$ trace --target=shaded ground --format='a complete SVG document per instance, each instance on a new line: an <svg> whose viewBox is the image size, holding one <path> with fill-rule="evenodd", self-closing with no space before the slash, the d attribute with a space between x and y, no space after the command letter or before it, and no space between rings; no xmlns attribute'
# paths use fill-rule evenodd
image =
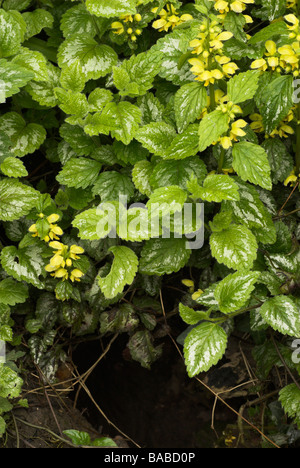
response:
<svg viewBox="0 0 300 468"><path fill-rule="evenodd" d="M214 396L195 380L188 377L185 366L172 342L166 338L164 342L164 349L163 356L148 370L141 367L139 363L129 360L126 350L126 338L119 337L118 342L113 345L106 357L93 372L86 382L94 397L107 417L111 421L141 447L152 448L200 448L224 446L224 439L223 432L229 423L235 424L237 417L230 409L219 403L213 415ZM82 391L78 399L78 407L86 409L85 415L92 424L100 430L115 435L119 434L94 407L86 393ZM93 363L97 354L97 345L79 347L72 358L79 363L79 369L82 373L89 364ZM230 367L220 369L220 374L211 375L210 385L216 384L220 390L225 386L229 388L237 382L238 376ZM239 392L231 403L238 409L241 404L241 396ZM210 428L213 421L214 429Z"/></svg>

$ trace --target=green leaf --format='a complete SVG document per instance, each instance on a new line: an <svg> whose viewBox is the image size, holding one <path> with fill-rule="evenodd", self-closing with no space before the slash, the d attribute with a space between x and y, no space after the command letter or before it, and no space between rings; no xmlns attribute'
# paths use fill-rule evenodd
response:
<svg viewBox="0 0 300 468"><path fill-rule="evenodd" d="M123 101L117 104L115 103L109 103L106 107L106 112L103 112L105 118L110 118L114 120L115 124L118 128L111 130L111 136L119 141L121 141L127 146L132 140L134 138L139 126L141 119L141 112L139 108L129 102Z"/></svg>
<svg viewBox="0 0 300 468"><path fill-rule="evenodd" d="M191 124L180 134L176 135L175 137L166 151L163 157L165 159L177 159L175 160L184 159L196 155L198 152L198 144L199 140L198 133L199 124Z"/></svg>
<svg viewBox="0 0 300 468"><path fill-rule="evenodd" d="M226 349L227 343L227 336L224 330L220 326L213 323L205 322L192 329L187 336L184 342L184 357L189 377L193 377L200 373L208 370L221 359Z"/></svg>
<svg viewBox="0 0 300 468"><path fill-rule="evenodd" d="M135 137L143 146L145 148L152 153L158 156L164 156L172 142L176 136L176 132L174 128L170 125L164 122L153 122L149 124L142 127L136 132Z"/></svg>
<svg viewBox="0 0 300 468"><path fill-rule="evenodd" d="M190 191L194 199L200 198L203 200L210 202L221 202L224 200L239 200L238 187L235 182L230 176L223 174L209 174L205 179L202 187L192 180L192 181L187 183L187 187Z"/></svg>
<svg viewBox="0 0 300 468"><path fill-rule="evenodd" d="M87 10L92 14L99 17L116 17L122 15L126 15L135 13L135 0L111 0L108 4L107 0L86 0L86 6Z"/></svg>
<svg viewBox="0 0 300 468"><path fill-rule="evenodd" d="M49 28L51 29L53 25L54 19L51 13L44 9L40 9L38 8L31 12L26 12L22 14L24 20L26 24L26 30L25 39L29 39L33 36L37 35L45 28Z"/></svg>
<svg viewBox="0 0 300 468"><path fill-rule="evenodd" d="M268 190L272 190L271 170L267 155L264 149L260 146L249 142L244 141L234 144L232 152L233 160L233 167L236 172L241 178L242 180L250 182Z"/></svg>
<svg viewBox="0 0 300 468"><path fill-rule="evenodd" d="M92 79L96 80L106 75L111 71L113 66L117 64L117 54L111 47L105 44L99 44L93 37L88 34L74 34L70 36L60 45L57 56L58 60L58 65L62 68L66 65L70 65L75 61L79 60L83 72L88 80Z"/></svg>
<svg viewBox="0 0 300 468"><path fill-rule="evenodd" d="M64 122L60 128L59 132L64 141L68 143L78 156L86 156L90 155L93 151L97 149L97 146L95 142L91 137L86 134L82 128L78 126L74 126Z"/></svg>
<svg viewBox="0 0 300 468"><path fill-rule="evenodd" d="M91 440L90 436L87 432L70 429L68 430L64 430L63 433L70 438L73 444L75 445L84 446L88 446L91 444Z"/></svg>
<svg viewBox="0 0 300 468"><path fill-rule="evenodd" d="M134 186L129 176L116 171L109 171L101 173L95 182L93 189L93 194L100 196L102 202L109 201L119 200L119 196L126 196L129 200L133 197L134 193Z"/></svg>
<svg viewBox="0 0 300 468"><path fill-rule="evenodd" d="M159 226L151 226L151 220L148 210L143 207L133 207L125 210L120 220L118 228L118 236L123 239L127 241L135 242L139 242L150 239L151 235L153 235L153 230L156 228L159 232Z"/></svg>
<svg viewBox="0 0 300 468"><path fill-rule="evenodd" d="M207 170L204 162L195 156L181 160L164 160L157 163L154 168L152 166L150 177L150 183L153 189L165 186L176 185L185 190L187 183L194 175L201 183L207 174Z"/></svg>
<svg viewBox="0 0 300 468"><path fill-rule="evenodd" d="M177 211L181 211L184 204L187 198L187 194L184 190L177 186L169 186L167 187L161 187L153 191L153 192L150 196L146 206L149 210L150 214L154 217L163 216Z"/></svg>
<svg viewBox="0 0 300 468"><path fill-rule="evenodd" d="M62 88L55 88L54 92L58 102L58 106L61 108L64 113L74 116L75 120L78 118L84 118L88 114L89 108L88 102L85 93L75 92L71 90L66 90ZM67 118L66 121L72 123L69 118Z"/></svg>
<svg viewBox="0 0 300 468"><path fill-rule="evenodd" d="M60 28L65 38L74 34L87 34L91 36L91 37L95 37L102 28L103 20L93 17L87 10L84 4L80 4L68 9L62 16L61 19Z"/></svg>
<svg viewBox="0 0 300 468"><path fill-rule="evenodd" d="M148 330L141 330L136 332L131 336L127 345L131 355L132 359L140 363L141 366L147 369L151 369L151 364L157 360L162 354L162 345L154 346L153 343L153 338L151 334Z"/></svg>
<svg viewBox="0 0 300 468"><path fill-rule="evenodd" d="M282 295L278 295L267 300L261 307L259 311L264 320L275 330L285 335L288 335L294 337L300 337L300 322L299 309L296 304L291 297L286 296Z"/></svg>
<svg viewBox="0 0 300 468"><path fill-rule="evenodd" d="M225 211L225 210L218 213L214 216L213 221L210 221L209 223L210 229L211 227L212 232L219 232L229 227L232 221L232 212L231 210Z"/></svg>
<svg viewBox="0 0 300 468"><path fill-rule="evenodd" d="M285 412L289 417L294 419L299 429L300 426L300 389L294 382L280 389L279 394L279 400Z"/></svg>
<svg viewBox="0 0 300 468"><path fill-rule="evenodd" d="M97 161L89 159L82 157L76 158L71 158L65 165L56 177L56 180L62 185L66 185L69 187L82 188L84 189L94 184L101 169L102 164Z"/></svg>
<svg viewBox="0 0 300 468"><path fill-rule="evenodd" d="M15 279L19 281L24 281L31 284L40 289L42 289L44 285L40 278L45 275L44 266L45 261L42 256L42 250L40 246L36 245L33 245L20 248L13 246L4 247L1 252L1 262L2 266L7 273Z"/></svg>
<svg viewBox="0 0 300 468"><path fill-rule="evenodd" d="M238 188L240 199L237 201L224 201L222 205L222 209L232 211L232 217L235 222L243 224L254 233L258 241L267 244L271 244L275 242L276 238L276 230L272 218L272 216L261 200L258 192L255 187L242 181L238 178L235 177L234 179Z"/></svg>
<svg viewBox="0 0 300 468"><path fill-rule="evenodd" d="M12 59L11 63L17 64L26 69L34 74L34 81L48 81L49 77L48 71L47 62L46 58L40 52L31 50L23 47L20 50L19 54Z"/></svg>
<svg viewBox="0 0 300 468"><path fill-rule="evenodd" d="M249 272L239 271L225 277L223 280L219 282L215 290L214 295L218 302L220 311L224 313L232 312L241 308L248 301L253 290L256 282L260 276L260 272L251 271Z"/></svg>
<svg viewBox="0 0 300 468"><path fill-rule="evenodd" d="M0 169L4 175L8 176L9 177L15 177L15 178L27 176L29 174L28 173L22 161L14 157L7 157L4 161L4 162L0 164Z"/></svg>
<svg viewBox="0 0 300 468"><path fill-rule="evenodd" d="M121 96L135 97L144 95L152 86L153 79L159 72L162 59L162 54L159 52L153 52L149 51L147 52L143 52L137 55L132 55L129 60L124 60L119 67L113 67L113 73L114 83Z"/></svg>
<svg viewBox="0 0 300 468"><path fill-rule="evenodd" d="M226 31L231 31L234 37L234 38L240 41L246 42L247 38L246 34L243 29L246 23L246 19L245 19L243 14L237 13L234 11L229 11L226 15L224 22L224 27Z"/></svg>
<svg viewBox="0 0 300 468"><path fill-rule="evenodd" d="M57 100L54 93L54 89L60 85L59 76L60 78L60 72L59 68L54 66L52 63L48 62L47 64L48 76L48 81L32 81L26 85L26 91L29 93L33 100L37 101L41 106L51 107L55 107L57 104Z"/></svg>
<svg viewBox="0 0 300 468"><path fill-rule="evenodd" d="M11 278L6 278L0 282L0 303L12 306L19 303L24 303L28 297L28 287L22 283L18 283Z"/></svg>
<svg viewBox="0 0 300 468"><path fill-rule="evenodd" d="M204 319L207 318L207 313L202 311L195 310L181 303L179 305L179 312L181 317L184 322L190 325L194 325L198 323L199 321Z"/></svg>
<svg viewBox="0 0 300 468"><path fill-rule="evenodd" d="M158 40L156 44L152 48L153 51L159 51L163 54L163 59L159 76L171 82L176 86L180 86L188 83L194 81L194 76L190 70L190 65L187 60L181 67L180 65L180 61L189 48L189 42L196 36L192 28L188 29L182 29L178 28L164 37Z"/></svg>
<svg viewBox="0 0 300 468"><path fill-rule="evenodd" d="M140 273L148 275L159 275L170 274L178 271L185 266L190 256L191 252L187 245L186 238L154 238L145 242L144 246L141 252L140 264L139 269Z"/></svg>
<svg viewBox="0 0 300 468"><path fill-rule="evenodd" d="M290 75L284 75L272 80L268 85L264 87L264 91L260 103L259 109L263 119L263 123L266 134L270 134L275 128L287 115L293 105L293 94L294 90L293 85L293 77Z"/></svg>
<svg viewBox="0 0 300 468"><path fill-rule="evenodd" d="M253 265L253 263L257 256L258 245L255 237L249 229L244 226L231 224L228 228L223 230L220 232L213 232L210 237L210 245L212 256L217 259L219 263L224 264L228 267L236 270L251 269Z"/></svg>
<svg viewBox="0 0 300 468"><path fill-rule="evenodd" d="M5 221L10 221L18 219L25 215L27 215L30 211L36 204L39 196L38 192L29 186L25 185L16 180L12 179L4 179L0 181L0 220Z"/></svg>
<svg viewBox="0 0 300 468"><path fill-rule="evenodd" d="M105 437L100 437L102 438L97 438L91 442L92 447L93 446L100 447L118 447L118 446L111 438Z"/></svg>
<svg viewBox="0 0 300 468"><path fill-rule="evenodd" d="M216 110L206 115L201 121L199 127L199 151L201 152L205 150L209 146L217 141L221 135L227 131L229 127L228 117L227 113L224 113L220 110Z"/></svg>
<svg viewBox="0 0 300 468"><path fill-rule="evenodd" d="M236 104L252 99L256 92L258 88L258 81L260 76L260 72L255 70L250 70L244 73L240 73L232 78L228 82L227 89L229 100Z"/></svg>
<svg viewBox="0 0 300 468"><path fill-rule="evenodd" d="M150 178L153 169L153 165L147 160L142 160L137 162L134 166L132 170L132 181L135 187L140 193L149 197L152 191L150 183Z"/></svg>
<svg viewBox="0 0 300 468"><path fill-rule="evenodd" d="M260 42L265 42L275 36L282 36L286 35L288 31L286 23L283 21L277 21L273 23L262 29L251 37L249 41L250 44L256 44Z"/></svg>
<svg viewBox="0 0 300 468"><path fill-rule="evenodd" d="M23 19L21 14L16 11L9 11L7 12L1 8L0 13L0 22L1 26L0 31L0 58L9 57L18 53L20 46L24 39L24 35L26 30L26 24Z"/></svg>
<svg viewBox="0 0 300 468"><path fill-rule="evenodd" d="M9 397L11 398L15 398L19 396L21 392L23 381L14 370L2 363L0 363L0 397L5 398Z"/></svg>
<svg viewBox="0 0 300 468"><path fill-rule="evenodd" d="M2 7L6 10L13 10L22 11L24 10L30 5L31 1L32 0L4 0Z"/></svg>
<svg viewBox="0 0 300 468"><path fill-rule="evenodd" d="M86 210L81 213L76 215L72 223L74 227L78 229L79 231L78 235L81 239L96 240L101 238L104 230L103 230L102 225L104 222L103 220L104 218L107 224L107 229L106 236L110 232L112 225L109 221L105 211L98 208L93 208Z"/></svg>
<svg viewBox="0 0 300 468"><path fill-rule="evenodd" d="M101 290L106 298L113 298L123 291L126 284L131 285L138 270L138 259L135 253L130 248L123 246L113 246L108 249L114 256L113 262L109 273L105 278L98 277L98 280Z"/></svg>
<svg viewBox="0 0 300 468"><path fill-rule="evenodd" d="M204 83L193 82L184 85L176 92L175 97L174 105L175 111L176 122L179 133L183 132L188 126L191 123L195 122L200 116L203 110L207 105L207 91L203 84Z"/></svg>
<svg viewBox="0 0 300 468"><path fill-rule="evenodd" d="M284 182L284 181L292 171L294 163L293 158L288 151L286 146L283 141L278 138L270 138L263 141L261 145L264 150L266 151L268 158L271 170L271 175L273 183L276 184L279 182Z"/></svg>
<svg viewBox="0 0 300 468"><path fill-rule="evenodd" d="M61 71L60 82L63 88L70 90L74 92L80 92L84 89L86 81L86 77L84 73L80 64L79 60L73 62L69 65L65 65Z"/></svg>
<svg viewBox="0 0 300 468"><path fill-rule="evenodd" d="M16 64L13 64L4 59L0 59L0 75L1 79L0 98L0 103L3 103L7 97L10 97L15 94L19 92L20 88L24 86L31 80L35 77L34 73L26 68L20 66Z"/></svg>
<svg viewBox="0 0 300 468"><path fill-rule="evenodd" d="M138 98L137 102L142 114L142 118L141 123L142 125L146 125L152 122L156 122L164 120L163 119L164 107L158 98L153 95L153 94L149 92L143 96Z"/></svg>
<svg viewBox="0 0 300 468"><path fill-rule="evenodd" d="M107 104L113 100L113 95L111 91L103 88L96 88L89 94L88 101L90 109L91 112L95 111L95 112L103 110Z"/></svg>
<svg viewBox="0 0 300 468"><path fill-rule="evenodd" d="M271 22L275 19L283 16L286 10L287 6L286 1L284 0L262 0L262 9L264 12L266 11L269 21Z"/></svg>
<svg viewBox="0 0 300 468"><path fill-rule="evenodd" d="M17 112L9 112L0 117L0 127L3 132L10 137L12 144L12 151L17 157L22 157L30 153L34 153L42 144L46 137L46 131L43 126L33 123L26 124L25 120Z"/></svg>

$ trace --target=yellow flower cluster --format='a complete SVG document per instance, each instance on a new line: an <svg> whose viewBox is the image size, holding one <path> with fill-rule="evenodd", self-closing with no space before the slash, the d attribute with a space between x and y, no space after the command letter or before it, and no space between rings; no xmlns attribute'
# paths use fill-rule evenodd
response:
<svg viewBox="0 0 300 468"><path fill-rule="evenodd" d="M138 36L142 34L142 30L137 23L141 22L142 18L140 14L135 14L134 16L130 15L124 15L119 17L119 21L116 21L111 24L112 29L114 34L120 35L124 34L134 42L136 41Z"/></svg>
<svg viewBox="0 0 300 468"><path fill-rule="evenodd" d="M172 30L177 26L185 22L194 19L190 14L184 14L180 16L172 4L167 4L165 8L161 9L158 14L160 18L154 21L152 25L154 29L158 29L160 33L164 31L167 32L171 28ZM157 13L158 7L151 9L152 13Z"/></svg>
<svg viewBox="0 0 300 468"><path fill-rule="evenodd" d="M84 249L76 245L72 245L69 250L68 246L58 242L59 236L63 236L63 230L55 223L59 220L60 216L55 213L47 217L42 213L38 214L39 220L28 228L33 237L38 237L47 243L49 243L49 246L54 249L54 255L50 260L49 264L44 269L51 274L51 276L65 280L69 278L72 282L76 281L80 281L80 279L84 274L79 268L72 268L72 260L76 260L80 258L78 255L84 253Z"/></svg>
<svg viewBox="0 0 300 468"><path fill-rule="evenodd" d="M264 58L258 59L251 63L251 69L258 69L264 71L268 69L275 70L280 73L281 72L289 73L292 72L295 77L299 76L300 29L299 24L299 19L293 14L289 14L284 17L288 24L287 26L290 31L289 38L296 40L290 44L286 44L277 48L276 43L269 39L265 44L265 49Z"/></svg>
<svg viewBox="0 0 300 468"><path fill-rule="evenodd" d="M288 124L294 120L294 109L292 108L288 114L270 134L264 136L267 138L271 137L272 138L276 137L277 135L282 138L288 138L290 134L294 134L294 129ZM264 128L262 115L258 114L259 113L254 113L249 116L251 120L250 126L256 133L260 133L264 132Z"/></svg>
<svg viewBox="0 0 300 468"><path fill-rule="evenodd" d="M62 229L55 223L59 220L60 216L57 214L52 214L45 218L45 216L42 212L38 215L40 219L37 223L33 224L29 227L29 231L33 237L39 237L46 242L50 242L48 241L60 238L58 236L64 235ZM42 219L42 224L39 229L39 224L41 224L40 220ZM45 236L45 232L47 232Z"/></svg>
<svg viewBox="0 0 300 468"><path fill-rule="evenodd" d="M188 61L192 66L191 71L196 76L195 80L202 82L207 86L215 81L223 78L232 76L237 71L238 67L231 59L222 53L222 49L225 42L233 36L232 32L222 30L222 27L218 21L214 20L205 19L200 27L200 31L196 38L190 42L190 47L193 48L192 54L197 54L198 58L192 58Z"/></svg>
<svg viewBox="0 0 300 468"><path fill-rule="evenodd" d="M251 4L255 3L254 0L226 0L228 1L222 0L209 0L215 2L214 8L222 14L226 14L231 11L235 12L236 13L241 13L246 9L247 5L247 4Z"/></svg>
<svg viewBox="0 0 300 468"><path fill-rule="evenodd" d="M54 249L53 252L54 254L50 260L49 264L45 266L46 271L50 273L53 277L62 279L63 281L69 278L72 282L76 281L80 281L80 279L83 275L82 271L76 268L72 268L72 260L76 260L79 259L79 255L83 253L84 249L76 245L72 245L70 248L66 245L65 245L60 242L54 241L49 243L49 246Z"/></svg>
<svg viewBox="0 0 300 468"><path fill-rule="evenodd" d="M222 96L219 101L220 103L216 110L220 110L224 113L228 115L228 123L230 123L230 128L226 135L222 135L218 140L213 143L215 145L218 143L226 150L232 147L232 142L238 141L238 137L246 136L246 132L242 129L247 126L247 122L242 119L235 120L237 114L242 114L242 110L240 106L234 104L230 101L228 101L228 96Z"/></svg>

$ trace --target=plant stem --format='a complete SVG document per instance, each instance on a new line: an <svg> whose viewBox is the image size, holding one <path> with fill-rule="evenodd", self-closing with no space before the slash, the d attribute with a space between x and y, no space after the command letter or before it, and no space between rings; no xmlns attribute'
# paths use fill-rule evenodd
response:
<svg viewBox="0 0 300 468"><path fill-rule="evenodd" d="M218 164L218 173L221 173L223 168L225 155L225 151L223 147L221 146L220 145L221 149L220 155L219 159Z"/></svg>
<svg viewBox="0 0 300 468"><path fill-rule="evenodd" d="M210 104L210 111L214 111L216 106L215 95L215 88L213 83L210 83L209 86Z"/></svg>

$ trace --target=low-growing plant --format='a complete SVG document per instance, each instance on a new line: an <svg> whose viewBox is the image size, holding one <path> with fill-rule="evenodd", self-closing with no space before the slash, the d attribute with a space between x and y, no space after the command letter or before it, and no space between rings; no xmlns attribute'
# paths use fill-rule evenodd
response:
<svg viewBox="0 0 300 468"><path fill-rule="evenodd" d="M49 382L55 381L57 366L67 358L62 329L76 337L92 334L128 333L130 356L147 368L162 355L162 346L155 342L153 332L161 315L161 290L165 280L178 273L179 286L186 288L176 306L187 330L179 337L189 378L207 371L222 359L232 335L242 326L253 340L253 353L259 378L265 383L273 367L285 366L291 377L278 389L279 400L287 416L300 428L299 367L292 341L300 337L300 272L299 227L300 121L299 86L300 42L299 3L293 0L97 0L67 1L51 0L5 0L0 2L0 219L1 223L0 316L0 338L10 349L25 350ZM0 363L0 433L5 433L8 414L22 393L22 374L10 361Z"/></svg>

